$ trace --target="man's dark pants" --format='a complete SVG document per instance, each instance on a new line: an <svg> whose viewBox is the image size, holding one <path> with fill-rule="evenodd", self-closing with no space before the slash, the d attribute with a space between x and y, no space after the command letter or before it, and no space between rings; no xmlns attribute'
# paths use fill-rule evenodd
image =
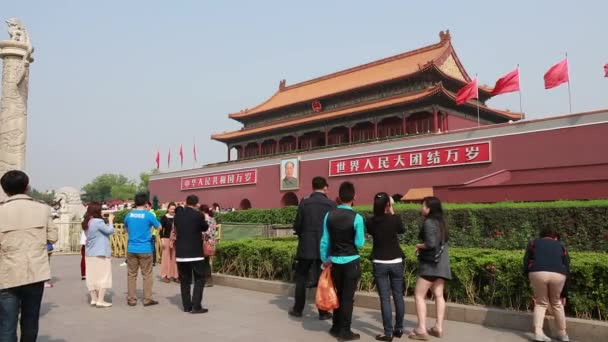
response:
<svg viewBox="0 0 608 342"><path fill-rule="evenodd" d="M198 261L184 262L177 262L178 271L180 280L180 287L183 307L186 312L193 310L198 310L202 309L202 303L203 291L205 283L205 264L203 260ZM191 284L194 275L194 288L191 294Z"/></svg>
<svg viewBox="0 0 608 342"><path fill-rule="evenodd" d="M306 291L306 285L309 278L310 271L312 269L314 276L314 284L316 284L318 280L320 273L320 267L322 263L320 260L302 259L297 259L295 270L296 274L295 303L293 309L293 311L300 313L303 311L305 303ZM323 315L328 313L327 311L319 310L319 315Z"/></svg>
<svg viewBox="0 0 608 342"><path fill-rule="evenodd" d="M37 338L39 327L39 317L42 297L44 290L44 282L40 282L12 288L0 290L0 341L5 342L17 342L17 324L20 313L21 342L35 342Z"/></svg>
<svg viewBox="0 0 608 342"><path fill-rule="evenodd" d="M156 250L156 236L152 235L151 241L152 247L152 256L153 254L152 265L155 266L156 266L157 257Z"/></svg>
<svg viewBox="0 0 608 342"><path fill-rule="evenodd" d="M332 263L331 273L337 293L340 307L333 312L333 319L332 330L341 336L345 336L351 333L351 328L354 300L354 296L358 286L358 283L361 277L360 260L358 259L345 264Z"/></svg>

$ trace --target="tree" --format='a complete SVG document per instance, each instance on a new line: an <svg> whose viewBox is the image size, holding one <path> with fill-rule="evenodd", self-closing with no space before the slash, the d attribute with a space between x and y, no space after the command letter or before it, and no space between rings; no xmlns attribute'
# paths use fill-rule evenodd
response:
<svg viewBox="0 0 608 342"><path fill-rule="evenodd" d="M111 191L111 199L118 200L122 200L124 201L133 199L137 191L136 185L134 184L127 184L123 185L116 185L112 186Z"/></svg>
<svg viewBox="0 0 608 342"><path fill-rule="evenodd" d="M137 189L135 184L124 175L116 174L104 174L95 178L81 189L86 193L83 196L83 201L94 201L103 202L110 199L114 199L114 195L119 195L123 197L128 195L129 193L130 197L125 199L132 199Z"/></svg>
<svg viewBox="0 0 608 342"><path fill-rule="evenodd" d="M159 205L159 200L157 196L154 196L153 199L152 203L153 207L154 210L158 210L160 208Z"/></svg>
<svg viewBox="0 0 608 342"><path fill-rule="evenodd" d="M54 191L42 192L39 191L34 188L33 187L29 193L29 196L39 201L45 202L46 204L51 205L52 205L54 201L55 193Z"/></svg>
<svg viewBox="0 0 608 342"><path fill-rule="evenodd" d="M150 176L159 173L159 171L155 169L149 172L144 172L140 173L139 178L140 176L140 182L137 189L137 192L143 192L149 194L149 186L148 188Z"/></svg>

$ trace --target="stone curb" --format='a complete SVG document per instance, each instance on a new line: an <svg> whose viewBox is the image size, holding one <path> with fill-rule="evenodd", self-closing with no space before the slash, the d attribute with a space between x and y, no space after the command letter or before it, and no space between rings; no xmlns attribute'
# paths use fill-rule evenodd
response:
<svg viewBox="0 0 608 342"><path fill-rule="evenodd" d="M465 305L453 303L446 303L447 308L446 315L447 320L456 321L498 328L530 332L532 323L532 313L514 311L478 306ZM213 274L213 284L285 296L293 296L294 285L289 283L239 277L221 274ZM571 318L567 318L567 330L571 339L581 341L603 341L608 340L608 322ZM380 310L380 305L378 297L376 293L357 292L355 296L355 306L369 309ZM405 297L406 314L415 315L415 307L413 298ZM547 317L546 324L550 332L557 331L552 317ZM434 317L434 303L427 302L429 317ZM308 298L314 300L314 291L308 291Z"/></svg>

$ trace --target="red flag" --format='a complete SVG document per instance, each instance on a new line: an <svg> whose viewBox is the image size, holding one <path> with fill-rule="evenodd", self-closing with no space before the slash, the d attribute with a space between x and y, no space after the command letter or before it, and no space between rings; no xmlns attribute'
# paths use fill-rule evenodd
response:
<svg viewBox="0 0 608 342"><path fill-rule="evenodd" d="M159 169L160 167L160 153L158 150L155 158L156 165L156 169Z"/></svg>
<svg viewBox="0 0 608 342"><path fill-rule="evenodd" d="M170 168L171 155L170 148L168 152L167 163L167 167Z"/></svg>
<svg viewBox="0 0 608 342"><path fill-rule="evenodd" d="M181 166L183 166L184 157L183 150L183 145L180 145L180 149L179 154L180 156Z"/></svg>
<svg viewBox="0 0 608 342"><path fill-rule="evenodd" d="M193 147L193 151L194 161L197 162L197 155L196 144L194 144Z"/></svg>
<svg viewBox="0 0 608 342"><path fill-rule="evenodd" d="M497 80L494 88L491 93L492 96L498 95L500 94L518 91L520 90L519 77L519 70L517 67L516 69Z"/></svg>
<svg viewBox="0 0 608 342"><path fill-rule="evenodd" d="M608 63L604 65L605 77L608 77Z"/></svg>
<svg viewBox="0 0 608 342"><path fill-rule="evenodd" d="M464 86L457 92L456 97L456 103L457 105L461 105L465 103L469 100L478 98L478 89L477 80L476 78L471 81L471 82Z"/></svg>
<svg viewBox="0 0 608 342"><path fill-rule="evenodd" d="M550 89L558 86L569 81L568 62L566 57L565 59L551 67L544 75L545 89Z"/></svg>

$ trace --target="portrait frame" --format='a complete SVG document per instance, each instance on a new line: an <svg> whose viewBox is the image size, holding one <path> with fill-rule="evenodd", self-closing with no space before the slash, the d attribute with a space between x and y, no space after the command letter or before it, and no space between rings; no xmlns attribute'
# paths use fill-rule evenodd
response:
<svg viewBox="0 0 608 342"><path fill-rule="evenodd" d="M281 160L279 167L279 181L280 191L288 191L299 190L300 186L300 161L299 157L292 157L290 158L286 158ZM293 184L294 181L287 178L286 170L287 164L293 164L292 179L295 179L295 184Z"/></svg>

